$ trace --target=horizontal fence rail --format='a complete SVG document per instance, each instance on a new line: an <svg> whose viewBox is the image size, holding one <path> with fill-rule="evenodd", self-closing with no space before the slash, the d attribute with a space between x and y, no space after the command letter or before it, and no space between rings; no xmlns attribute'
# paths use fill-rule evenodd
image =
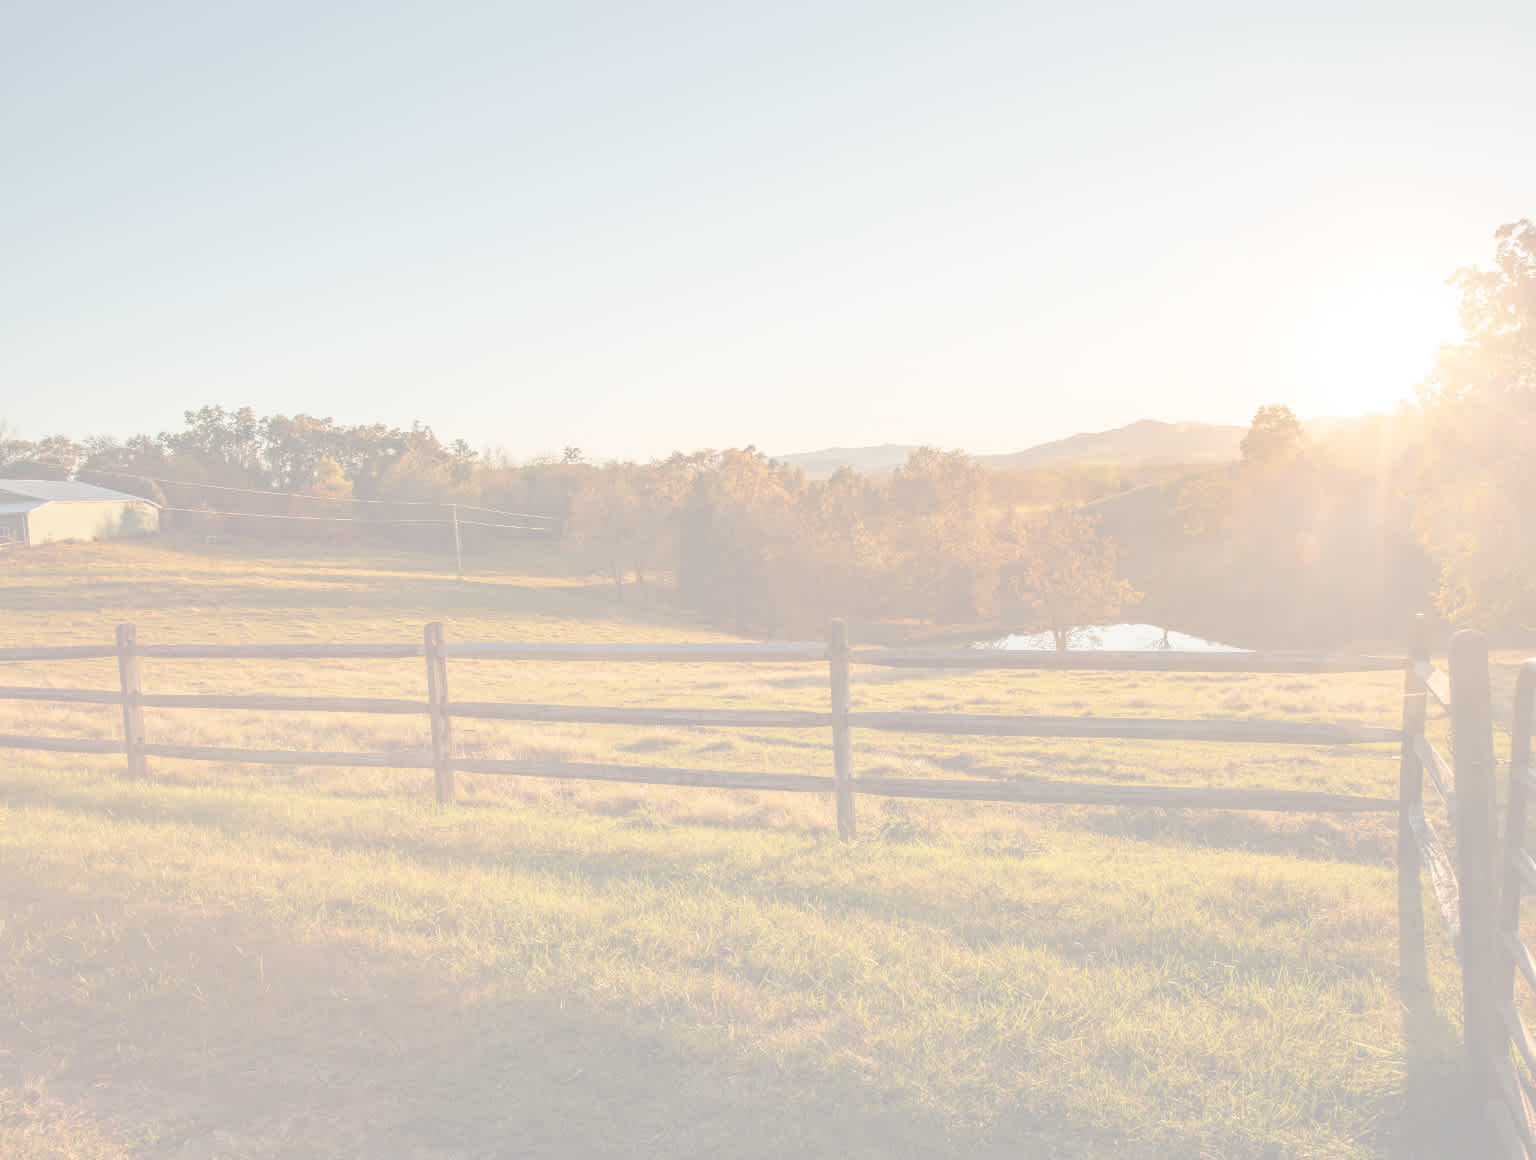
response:
<svg viewBox="0 0 1536 1160"><path fill-rule="evenodd" d="M1445 805L1448 816L1454 826L1456 806L1454 787L1454 775L1449 763L1423 734L1419 733L1411 738L1414 753Z"/></svg>
<svg viewBox="0 0 1536 1160"><path fill-rule="evenodd" d="M120 654L116 646L77 646L23 647L0 648L0 662L15 662L102 659L115 659Z"/></svg>
<svg viewBox="0 0 1536 1160"><path fill-rule="evenodd" d="M1060 782L1054 781L989 783L872 776L861 776L854 781L860 793L893 797L1026 803L1153 807L1169 809L1211 809L1280 812L1388 812L1397 810L1397 800L1307 791L1212 787L1178 787Z"/></svg>
<svg viewBox="0 0 1536 1160"><path fill-rule="evenodd" d="M380 752L343 751L339 752L278 750L204 746L189 746L145 743L139 750L146 756L211 761L300 766L315 765L384 768L433 768L433 758L429 752L411 750Z"/></svg>
<svg viewBox="0 0 1536 1160"><path fill-rule="evenodd" d="M1336 745L1398 741L1400 730L1329 723L1228 719L1180 719L985 715L900 712L861 712L850 714L849 723L857 727L902 732L1055 738L1236 742L1283 744Z"/></svg>
<svg viewBox="0 0 1536 1160"><path fill-rule="evenodd" d="M673 708L640 708L485 702L463 702L450 700L445 703L454 718L650 727L706 727L812 729L829 727L832 713L807 710L772 710Z"/></svg>
<svg viewBox="0 0 1536 1160"><path fill-rule="evenodd" d="M1403 657L1253 651L1205 651L1015 650L974 648L945 650L859 649L848 652L853 665L947 669L1012 669L1240 674L1330 674L1398 671L1404 667ZM446 643L444 651L449 658L579 662L692 663L803 663L829 660L828 646L819 642L628 643L498 642ZM136 645L130 652L145 659L412 659L424 656L424 645L383 643L329 644L280 643ZM0 648L0 663L117 658L120 650L110 645Z"/></svg>
<svg viewBox="0 0 1536 1160"><path fill-rule="evenodd" d="M662 767L638 767L619 764L568 762L552 759L479 759L453 758L450 762L453 769L464 772L541 777L566 780L583 780L787 792L826 792L836 790L834 778L822 775L768 773L764 772Z"/></svg>
<svg viewBox="0 0 1536 1160"><path fill-rule="evenodd" d="M178 659L412 659L424 656L424 646L407 644L303 644L281 643L232 645L210 644L170 645L140 645L131 650L131 654L144 658Z"/></svg>
<svg viewBox="0 0 1536 1160"><path fill-rule="evenodd" d="M1449 678L1426 660L1415 662L1413 670L1415 677L1443 710L1449 713L1452 703Z"/></svg>
<svg viewBox="0 0 1536 1160"><path fill-rule="evenodd" d="M0 735L2 747L82 753L126 753L131 771L142 773L149 757L290 766L323 765L434 770L438 797L453 800L455 773L471 773L733 789L835 793L841 835L855 836L854 795L990 802L1351 813L1397 810L1398 800L1300 790L1082 783L1024 779L993 781L855 775L849 738L853 730L1004 737L1340 746L1404 741L1404 730L1340 723L1228 718L1181 719L850 710L850 672L854 666L957 670L986 669L1233 674L1375 672L1405 667L1404 658L1261 652L1010 652L994 649L850 649L839 621L826 642L578 643L540 642L445 642L440 623L427 626L421 643L307 644L140 644L131 626L121 626L117 645L0 649L0 663L118 659L119 690L25 685L0 685L0 700L121 706L124 723L123 741ZM827 710L574 705L453 700L448 687L447 660L459 661L728 664L826 663L833 701ZM832 776L519 759L467 758L454 753L453 724L457 719L641 727L832 730L834 765ZM321 752L153 743L144 736L144 709L427 716L431 725L431 746L382 752ZM151 693L142 690L140 660L238 660L423 659L428 663L426 699L269 694ZM1438 846L1424 824L1430 863Z"/></svg>
<svg viewBox="0 0 1536 1160"><path fill-rule="evenodd" d="M572 662L699 663L801 663L827 660L827 645L817 642L797 642L655 643L624 643L468 642L444 645L445 656L455 658Z"/></svg>
<svg viewBox="0 0 1536 1160"><path fill-rule="evenodd" d="M8 734L0 734L0 748L70 753L123 754L124 744L121 740L57 737L42 737Z"/></svg>

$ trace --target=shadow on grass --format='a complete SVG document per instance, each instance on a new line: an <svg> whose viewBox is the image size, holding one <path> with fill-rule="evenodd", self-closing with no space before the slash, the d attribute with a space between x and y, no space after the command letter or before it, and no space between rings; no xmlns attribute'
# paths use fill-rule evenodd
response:
<svg viewBox="0 0 1536 1160"><path fill-rule="evenodd" d="M461 994L422 968L360 952L340 938L296 938L233 915L209 916L31 884L8 897L8 940L24 949L8 963L9 994L0 1007L0 1087L37 1090L134 1140L136 1157L393 1157L427 1160L492 1157L917 1157L1014 1155L1019 1138L1051 1140L1051 1155L1082 1155L1093 1128L1031 1119L1026 1108L1013 1111L1008 1142L947 1124L914 1093L881 1086L833 1067L778 1066L688 1028L671 1028L658 1012L605 1008L552 996L508 997L506 987ZM117 931L114 942L83 948L77 929Z"/></svg>
<svg viewBox="0 0 1536 1160"><path fill-rule="evenodd" d="M1472 1114L1464 1067L1462 1037L1438 1009L1428 966L1423 877L1416 843L1408 831L1398 835L1399 986L1402 1005L1405 1058L1404 1113L1393 1139L1394 1155L1412 1156L1491 1155L1490 1141L1482 1137L1482 1116Z"/></svg>
<svg viewBox="0 0 1536 1160"><path fill-rule="evenodd" d="M1132 1146L1107 1122L1076 1124L1008 1101L988 1124L954 1123L909 1088L883 1087L866 1069L837 1059L777 1065L693 1026L669 1023L664 1006L627 1009L527 993L494 978L458 992L423 965L363 953L321 921L302 931L273 930L238 915L132 904L132 882L18 883L6 891L4 941L13 950L7 998L0 1003L0 1085L20 1087L44 1078L51 1095L111 1123L161 1125L141 1156L371 1156L427 1158L498 1156L918 1156L1255 1154L1240 1144L1211 1154L1209 1141L1169 1139ZM1457 1112L1446 1025L1428 992L1420 907L1417 958L1406 953L1403 975L1409 1072L1404 1104L1380 1110L1380 1155L1449 1155L1446 1124ZM733 868L722 858L709 880L749 894L924 922L967 941L1020 935L1066 954L1114 931L1075 929L1048 913L986 917L870 889L776 883L772 865ZM247 838L296 836L255 804L216 800L93 803L25 787L37 804L118 818L204 826ZM695 881L708 855L540 850L538 867L600 885L608 880ZM482 846L390 837L393 852L424 863L507 865L508 858ZM379 841L329 833L314 844L342 851L379 849ZM90 946L89 931L115 930L112 945ZM1403 932L1407 952L1415 946L1411 920ZM1190 945L1191 965L1212 950Z"/></svg>
<svg viewBox="0 0 1536 1160"><path fill-rule="evenodd" d="M1148 915L1139 915L1132 929L1122 929L1124 916L1112 908L1084 914L1074 901L1042 895L1015 906L1007 896L984 890L963 898L927 899L896 887L854 877L832 887L795 881L791 865L818 848L838 845L829 833L797 836L788 852L739 863L725 845L712 852L686 846L675 856L645 848L537 850L529 863L540 872L583 882L598 890L636 881L659 887L689 887L701 879L759 901L831 910L843 915L930 928L935 938L953 938L975 949L1011 943L1040 946L1067 962L1090 963L1108 958L1163 967L1168 959L1168 945L1146 939ZM293 840L296 836L286 819L269 815L260 802L199 798L146 801L127 794L112 801L40 787L18 787L9 795L14 805L35 804L88 816L206 828L243 841ZM469 866L501 870L529 858L529 851L498 848L493 834L394 833L387 837L389 851L416 864L451 869ZM1233 964L1258 978L1286 969L1299 976L1317 972L1316 960L1303 952L1284 956L1268 946L1256 958L1191 929L1177 942L1191 980L1205 978L1213 964ZM1249 842L1255 819L1233 816L1219 819L1228 829L1226 843L1212 842L1206 830L1195 845L1276 853L1272 843ZM338 829L305 840L336 854L378 853L382 839ZM603 812L658 831L675 826L644 802L631 801ZM1276 917L1304 923L1307 917L1280 898L1243 897L1234 906L1274 906ZM930 839L920 821L872 839L876 843L921 843ZM1101 828L1115 834L1120 824L1141 819L1143 812L1124 811ZM1345 978L1366 968L1359 960L1335 963L1336 977ZM1426 1058L1444 1056L1444 1035L1429 1035ZM501 810L501 803L462 803L454 808L478 812ZM709 829L709 821L691 820L676 824ZM1387 859L1360 856L1358 862L1379 864ZM1419 957L1425 954L1419 930Z"/></svg>

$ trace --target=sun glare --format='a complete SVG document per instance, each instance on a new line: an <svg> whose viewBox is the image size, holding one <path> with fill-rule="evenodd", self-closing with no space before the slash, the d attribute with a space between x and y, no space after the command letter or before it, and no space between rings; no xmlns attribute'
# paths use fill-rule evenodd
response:
<svg viewBox="0 0 1536 1160"><path fill-rule="evenodd" d="M1315 413L1350 414L1389 410L1412 392L1430 371L1437 347L1456 338L1459 332L1454 292L1447 286L1381 278L1336 284L1317 297L1304 312L1296 335L1305 387Z"/></svg>

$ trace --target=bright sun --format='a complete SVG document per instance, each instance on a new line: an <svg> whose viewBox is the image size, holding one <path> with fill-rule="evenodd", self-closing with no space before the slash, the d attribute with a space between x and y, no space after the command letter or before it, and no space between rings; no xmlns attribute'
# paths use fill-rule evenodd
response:
<svg viewBox="0 0 1536 1160"><path fill-rule="evenodd" d="M1430 370L1437 347L1459 337L1455 292L1448 287L1383 277L1335 282L1310 302L1298 319L1294 336L1299 366L1313 413L1346 415L1389 410L1408 396Z"/></svg>

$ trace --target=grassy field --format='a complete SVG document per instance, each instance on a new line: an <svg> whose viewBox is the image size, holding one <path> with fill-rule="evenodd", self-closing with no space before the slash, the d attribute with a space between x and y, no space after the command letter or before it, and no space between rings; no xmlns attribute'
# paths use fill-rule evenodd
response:
<svg viewBox="0 0 1536 1160"><path fill-rule="evenodd" d="M838 843L830 798L461 777L462 803L437 808L426 772L248 768L154 761L149 782L123 781L118 760L6 754L0 784L0 1155L49 1157L934 1156L1436 1157L1457 1149L1458 974L1437 918L1427 920L1429 997L1400 986L1395 840L1390 819L859 801L861 841ZM614 605L601 579L567 575L558 558L533 556L465 582L416 556L283 556L169 543L58 546L0 556L1 644L104 642L126 620L144 641L413 641L427 619L447 620L450 639L633 640L720 639L662 614ZM1401 679L1391 674L1318 678L857 672L856 707L1167 716L1257 716L1396 724ZM857 735L856 772L980 778L1027 776L1396 793L1394 751ZM454 697L606 703L824 708L825 667L538 665L463 661L449 667ZM829 739L816 733L462 724L464 753L828 773ZM150 691L279 691L422 697L421 662L144 662ZM421 746L426 720L150 711L153 741L326 749ZM0 702L0 732L118 735L115 709ZM7 666L0 682L115 687L112 662Z"/></svg>

